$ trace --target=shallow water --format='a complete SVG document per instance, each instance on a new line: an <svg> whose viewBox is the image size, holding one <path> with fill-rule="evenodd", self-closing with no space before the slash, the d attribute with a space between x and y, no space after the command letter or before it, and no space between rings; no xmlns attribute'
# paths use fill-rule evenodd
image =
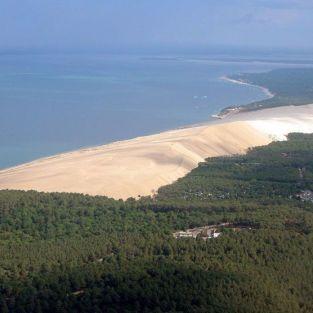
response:
<svg viewBox="0 0 313 313"><path fill-rule="evenodd" d="M1 55L0 60L0 168L11 166L45 156L86 146L96 145L147 134L181 126L205 121L226 106L249 103L266 97L262 91L256 87L237 85L221 80L221 76L234 73L264 71L273 68L272 64L252 63L231 63L206 60L180 58L164 59L133 56L82 55Z"/></svg>

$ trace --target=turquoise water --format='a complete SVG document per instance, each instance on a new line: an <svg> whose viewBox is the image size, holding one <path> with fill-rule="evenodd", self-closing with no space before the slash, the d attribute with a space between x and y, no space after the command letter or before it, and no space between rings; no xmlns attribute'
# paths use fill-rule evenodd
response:
<svg viewBox="0 0 313 313"><path fill-rule="evenodd" d="M220 80L220 76L242 72L253 72L269 70L273 65L254 63L232 63L185 58L171 59L146 58L139 56L74 55L1 55L0 63L0 168L11 166L41 157L82 147L101 144L148 134L185 125L206 121L213 114L217 113L225 106L247 103L265 98L263 92L258 88L233 84Z"/></svg>

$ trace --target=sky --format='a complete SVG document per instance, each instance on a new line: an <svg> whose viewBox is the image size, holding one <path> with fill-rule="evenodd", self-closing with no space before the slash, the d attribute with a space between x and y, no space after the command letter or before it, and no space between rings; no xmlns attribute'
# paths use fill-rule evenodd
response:
<svg viewBox="0 0 313 313"><path fill-rule="evenodd" d="M21 0L0 0L0 50L21 48L26 49L91 50L137 49L171 47L183 48L219 46L229 46L271 48L279 47L313 49L313 0Z"/></svg>

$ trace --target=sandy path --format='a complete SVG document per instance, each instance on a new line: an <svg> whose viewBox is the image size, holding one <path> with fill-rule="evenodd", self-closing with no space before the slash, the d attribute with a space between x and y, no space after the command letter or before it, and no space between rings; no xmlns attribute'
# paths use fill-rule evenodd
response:
<svg viewBox="0 0 313 313"><path fill-rule="evenodd" d="M313 105L297 107L284 107L240 114L224 120L204 125L175 130L162 133L80 150L34 161L26 164L0 171L0 189L14 189L46 191L75 192L97 195L103 195L125 199L131 196L149 195L155 192L159 187L170 183L183 176L196 166L207 157L243 153L250 147L267 144L274 139L283 140L287 133L296 131L307 132L313 132Z"/></svg>

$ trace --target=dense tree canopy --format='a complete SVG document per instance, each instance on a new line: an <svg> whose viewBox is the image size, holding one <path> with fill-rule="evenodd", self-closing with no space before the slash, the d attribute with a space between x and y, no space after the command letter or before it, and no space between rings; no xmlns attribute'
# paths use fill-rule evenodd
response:
<svg viewBox="0 0 313 313"><path fill-rule="evenodd" d="M245 156L210 158L189 174L175 183L160 189L156 198L145 197L138 200L118 201L104 197L94 197L76 194L0 191L0 312L222 312L273 312L308 313L313 311L313 202L300 196L302 191L313 191L313 135L292 134L287 142L276 142L267 146L253 149ZM173 232L182 229L228 221L251 224L258 226L240 231L224 230L220 237L204 241L199 238L174 239Z"/></svg>

